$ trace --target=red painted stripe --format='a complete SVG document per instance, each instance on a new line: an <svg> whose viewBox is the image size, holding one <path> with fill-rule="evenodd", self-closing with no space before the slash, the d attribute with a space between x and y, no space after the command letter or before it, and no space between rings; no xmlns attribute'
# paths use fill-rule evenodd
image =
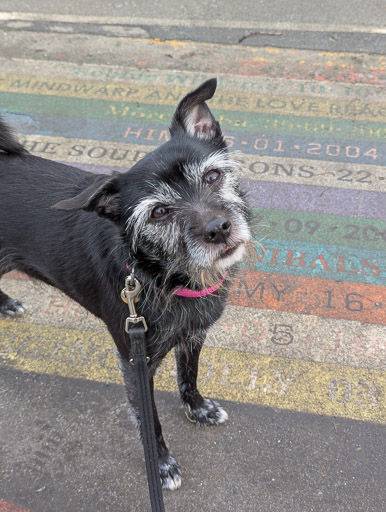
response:
<svg viewBox="0 0 386 512"><path fill-rule="evenodd" d="M3 278L23 279L29 279L29 277L25 274L21 272L17 271L12 271L4 275Z"/></svg>
<svg viewBox="0 0 386 512"><path fill-rule="evenodd" d="M0 501L0 512L32 512L29 510L14 504L1 500Z"/></svg>
<svg viewBox="0 0 386 512"><path fill-rule="evenodd" d="M351 320L386 325L386 287L366 284L297 276L250 271L240 271L232 288L228 302L233 305L287 312L312 315L331 318Z"/></svg>

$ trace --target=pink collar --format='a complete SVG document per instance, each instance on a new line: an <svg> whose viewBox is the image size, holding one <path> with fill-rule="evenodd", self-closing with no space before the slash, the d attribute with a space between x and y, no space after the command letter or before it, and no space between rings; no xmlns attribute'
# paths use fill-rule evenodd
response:
<svg viewBox="0 0 386 512"><path fill-rule="evenodd" d="M206 296L211 294L215 292L223 283L227 274L227 271L223 277L222 277L220 281L213 286L199 290L194 290L184 287L178 287L174 289L170 294L175 295L190 298L196 298ZM132 267L126 263L126 268L130 271Z"/></svg>
<svg viewBox="0 0 386 512"><path fill-rule="evenodd" d="M175 295L192 298L202 297L211 294L217 290L223 283L225 279L226 274L220 281L213 286L199 290L193 290L188 288L182 287L175 288L171 293Z"/></svg>

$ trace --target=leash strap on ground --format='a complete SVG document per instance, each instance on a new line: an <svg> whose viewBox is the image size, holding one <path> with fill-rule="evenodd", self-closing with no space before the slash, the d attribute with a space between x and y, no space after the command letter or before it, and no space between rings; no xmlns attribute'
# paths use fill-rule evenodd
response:
<svg viewBox="0 0 386 512"><path fill-rule="evenodd" d="M139 395L138 399L142 436L146 466L150 499L152 512L165 512L161 483L159 473L158 457L154 426L151 395L150 391L149 378L145 346L145 330L142 324L133 325L129 330L129 334L131 346L132 363L134 366Z"/></svg>

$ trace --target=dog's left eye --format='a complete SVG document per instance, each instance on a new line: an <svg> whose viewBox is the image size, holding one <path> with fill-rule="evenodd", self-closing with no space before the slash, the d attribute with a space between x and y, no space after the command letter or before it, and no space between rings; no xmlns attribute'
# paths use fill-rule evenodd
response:
<svg viewBox="0 0 386 512"><path fill-rule="evenodd" d="M222 176L221 172L217 170L210 170L205 176L205 180L207 184L211 185L220 181Z"/></svg>
<svg viewBox="0 0 386 512"><path fill-rule="evenodd" d="M160 220L164 218L170 213L170 209L165 206L159 205L161 206L158 206L152 210L151 217L154 219Z"/></svg>

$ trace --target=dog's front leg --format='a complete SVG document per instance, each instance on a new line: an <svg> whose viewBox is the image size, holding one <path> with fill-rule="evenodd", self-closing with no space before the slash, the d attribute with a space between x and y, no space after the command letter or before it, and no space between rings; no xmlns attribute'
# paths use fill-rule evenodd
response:
<svg viewBox="0 0 386 512"><path fill-rule="evenodd" d="M197 381L199 358L202 346L205 338L205 334L190 341L192 342L185 345L178 345L175 350L175 353L177 365L178 383L181 398L183 405L187 408L187 413L190 419L202 426L209 425L216 425L224 422L228 419L228 415L224 409L220 407L218 403L207 398L203 398L197 388Z"/></svg>
<svg viewBox="0 0 386 512"><path fill-rule="evenodd" d="M150 379L149 381L151 393L154 423L159 463L159 467L161 482L163 487L172 490L178 489L181 485L181 470L180 466L167 447L163 437L162 430L154 398L154 381L153 376L155 370L150 369ZM128 398L130 406L131 416L136 427L139 436L142 442L142 434L138 408L138 393L134 370L130 362L119 356L121 369L123 375Z"/></svg>

